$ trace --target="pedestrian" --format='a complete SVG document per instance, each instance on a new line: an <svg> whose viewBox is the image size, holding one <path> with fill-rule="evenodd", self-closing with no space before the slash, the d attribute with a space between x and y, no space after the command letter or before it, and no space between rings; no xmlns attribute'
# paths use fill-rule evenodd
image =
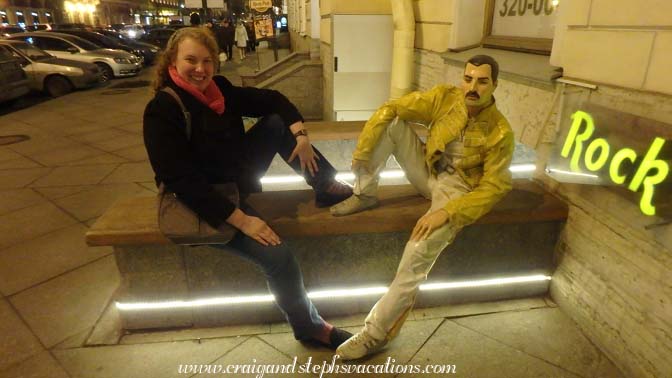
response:
<svg viewBox="0 0 672 378"><path fill-rule="evenodd" d="M233 53L232 53L235 36L235 29L228 18L223 18L220 23L220 27L216 30L217 41L221 50L225 53L229 61L233 59Z"/></svg>
<svg viewBox="0 0 672 378"><path fill-rule="evenodd" d="M235 41L238 48L241 61L246 57L246 50L248 38L248 34L241 19L235 29Z"/></svg>
<svg viewBox="0 0 672 378"><path fill-rule="evenodd" d="M324 321L306 294L300 269L290 249L251 206L245 202L245 194L261 190L259 178L263 176L277 152L297 173L302 174L315 191L317 203L326 207L351 195L351 188L335 180L335 170L321 153L312 147L298 110L285 96L273 90L234 86L224 76L213 76L218 67L218 47L213 35L206 28L188 27L177 30L170 38L164 53L157 64L153 98L146 106L143 122L144 141L157 184L161 183L183 203L215 229L226 223L238 229L230 243L212 246L223 252L240 256L258 265L264 272L271 292L293 330L295 339L318 343L334 349L352 335ZM214 184L234 183L238 188L241 200L239 206L213 189ZM242 116L262 118L245 133ZM176 99L164 89L171 88L189 113L184 114ZM187 137L187 117L191 128Z"/></svg>
<svg viewBox="0 0 672 378"><path fill-rule="evenodd" d="M462 228L474 222L489 211L513 187L509 170L514 148L514 137L509 123L496 107L493 93L497 86L498 64L491 56L477 55L468 60L465 66L461 88L441 84L426 92L414 92L385 104L368 120L359 138L353 157L352 169L356 176L353 196L330 209L334 216L347 215L377 206L378 175L391 153L404 170L408 179L422 196L431 200L431 208L417 222L406 245L395 276L387 291L371 310L361 331L338 348L337 353L345 360L358 359L375 352L395 338L411 310L420 285L426 278L439 254L451 243ZM427 140L424 144L405 122L420 121L432 126Z"/></svg>
<svg viewBox="0 0 672 378"><path fill-rule="evenodd" d="M248 40L249 42L247 47L249 52L257 51L256 50L256 35L252 21L244 24L248 36Z"/></svg>

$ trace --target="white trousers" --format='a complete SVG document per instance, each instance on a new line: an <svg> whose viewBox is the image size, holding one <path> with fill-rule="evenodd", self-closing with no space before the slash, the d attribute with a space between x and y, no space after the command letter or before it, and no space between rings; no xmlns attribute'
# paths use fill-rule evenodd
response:
<svg viewBox="0 0 672 378"><path fill-rule="evenodd" d="M363 172L355 172L356 176L354 193L375 196L378 185L378 174L385 164L389 156L393 155L406 174L407 178L420 194L432 201L429 213L444 207L446 203L452 199L458 198L471 190L470 186L457 174L453 175L443 172L437 176L430 173L424 161L424 145L412 129L401 120L395 119L387 128L373 152L369 162L374 174ZM396 336L413 306L420 284L426 281L428 274L439 255L454 239L460 229L447 223L431 233L427 239L419 242L407 242L397 271L388 291L374 306L365 320L364 331L375 339L390 341Z"/></svg>

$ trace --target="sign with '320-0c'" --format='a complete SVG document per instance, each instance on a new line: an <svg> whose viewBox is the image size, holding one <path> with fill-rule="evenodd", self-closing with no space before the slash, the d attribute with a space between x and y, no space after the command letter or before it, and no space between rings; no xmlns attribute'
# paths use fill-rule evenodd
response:
<svg viewBox="0 0 672 378"><path fill-rule="evenodd" d="M492 25L492 35L503 36L538 38L553 39L555 23L555 16L557 12L557 0L496 0L494 10Z"/></svg>

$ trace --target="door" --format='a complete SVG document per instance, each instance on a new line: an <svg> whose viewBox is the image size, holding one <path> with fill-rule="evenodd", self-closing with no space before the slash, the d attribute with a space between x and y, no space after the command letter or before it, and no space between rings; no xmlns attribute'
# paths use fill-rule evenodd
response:
<svg viewBox="0 0 672 378"><path fill-rule="evenodd" d="M332 21L332 28L334 60L334 110L337 121L358 120L365 120L389 98L393 40L393 24L391 15L334 15Z"/></svg>

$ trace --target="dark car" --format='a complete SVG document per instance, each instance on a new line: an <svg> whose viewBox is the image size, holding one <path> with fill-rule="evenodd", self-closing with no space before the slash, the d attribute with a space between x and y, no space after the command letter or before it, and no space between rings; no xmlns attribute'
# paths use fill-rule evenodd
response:
<svg viewBox="0 0 672 378"><path fill-rule="evenodd" d="M0 102L13 100L28 93L30 90L28 77L21 67L19 63L10 50L0 45Z"/></svg>
<svg viewBox="0 0 672 378"><path fill-rule="evenodd" d="M142 52L116 39L111 38L97 32L73 29L58 30L57 32L77 36L104 48L120 50L128 52L137 56L142 62L144 59Z"/></svg>
<svg viewBox="0 0 672 378"><path fill-rule="evenodd" d="M160 47L165 48L169 39L175 31L175 29L169 28L164 28L160 29L154 29L144 35L140 39L141 41L149 43Z"/></svg>
<svg viewBox="0 0 672 378"><path fill-rule="evenodd" d="M52 30L51 26L48 24L36 24L32 25L26 25L25 28L26 31L45 31Z"/></svg>
<svg viewBox="0 0 672 378"><path fill-rule="evenodd" d="M6 37L10 35L10 34L21 33L25 31L19 26L0 26L0 37Z"/></svg>
<svg viewBox="0 0 672 378"><path fill-rule="evenodd" d="M146 66L153 63L159 50L159 47L151 44L139 41L129 38L125 35L121 33L112 30L100 29L96 29L95 31L105 36L119 41L123 44L126 44L143 55Z"/></svg>

